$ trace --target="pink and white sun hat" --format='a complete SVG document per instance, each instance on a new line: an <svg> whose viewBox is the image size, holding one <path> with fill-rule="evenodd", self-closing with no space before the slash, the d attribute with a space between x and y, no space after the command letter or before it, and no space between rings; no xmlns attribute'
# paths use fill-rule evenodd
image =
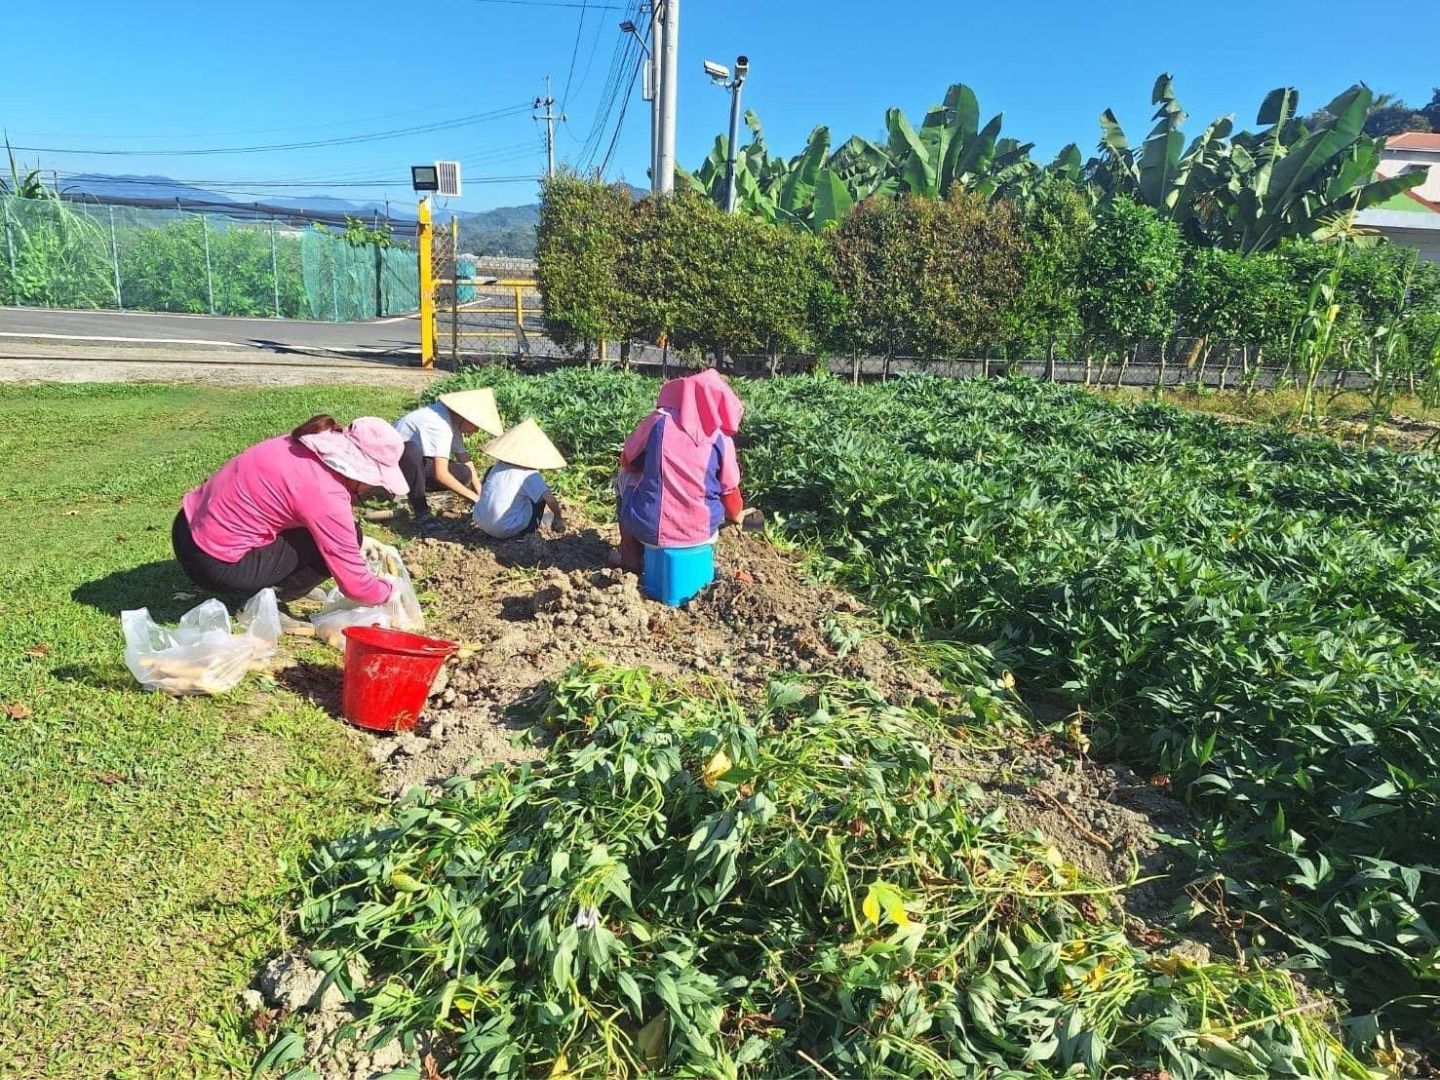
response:
<svg viewBox="0 0 1440 1080"><path fill-rule="evenodd" d="M359 417L343 430L322 432L302 436L300 442L317 455L326 466L343 476L369 486L383 488L398 496L407 494L409 487L398 465L404 449L404 440L392 425L377 417Z"/></svg>

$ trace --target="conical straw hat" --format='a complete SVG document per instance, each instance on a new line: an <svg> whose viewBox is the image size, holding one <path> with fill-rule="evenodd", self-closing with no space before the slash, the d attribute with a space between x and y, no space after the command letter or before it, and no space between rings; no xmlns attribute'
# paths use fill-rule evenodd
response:
<svg viewBox="0 0 1440 1080"><path fill-rule="evenodd" d="M439 401L454 413L492 436L500 436L504 430L492 389L480 388L439 395Z"/></svg>
<svg viewBox="0 0 1440 1080"><path fill-rule="evenodd" d="M484 446L484 452L499 461L517 466L539 470L564 468L567 462L536 422L532 419L527 419Z"/></svg>

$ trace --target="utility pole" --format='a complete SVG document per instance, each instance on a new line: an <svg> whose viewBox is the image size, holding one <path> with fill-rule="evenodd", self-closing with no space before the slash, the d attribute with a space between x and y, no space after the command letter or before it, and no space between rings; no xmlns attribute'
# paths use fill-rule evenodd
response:
<svg viewBox="0 0 1440 1080"><path fill-rule="evenodd" d="M563 115L557 117L552 110L555 102L551 93L551 79L547 74L546 79L547 92L545 96L535 98L534 107L537 113L543 108L545 113L536 116L536 119L544 119L547 124L547 177L553 177L555 173L555 156L554 152L555 124L556 119L566 119Z"/></svg>
<svg viewBox="0 0 1440 1080"><path fill-rule="evenodd" d="M664 0L660 16L662 40L659 52L661 75L660 95L659 148L657 156L658 183L655 190L660 194L671 194L674 188L676 125L680 7L680 0Z"/></svg>
<svg viewBox="0 0 1440 1080"><path fill-rule="evenodd" d="M646 60L647 86L645 96L650 104L651 137L650 144L650 170L652 194L658 194L660 190L659 148L660 144L660 89L661 85L660 46L663 32L661 23L660 6L662 0L651 0L651 44Z"/></svg>

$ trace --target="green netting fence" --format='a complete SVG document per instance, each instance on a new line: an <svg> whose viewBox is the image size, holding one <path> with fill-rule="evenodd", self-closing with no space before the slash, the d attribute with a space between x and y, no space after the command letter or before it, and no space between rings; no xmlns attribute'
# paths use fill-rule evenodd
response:
<svg viewBox="0 0 1440 1080"><path fill-rule="evenodd" d="M0 305L196 313L348 321L411 312L419 307L418 267L413 249L351 244L339 233L272 219L248 219L219 213L74 203L50 197L35 199L0 196L3 247L0 251Z"/></svg>

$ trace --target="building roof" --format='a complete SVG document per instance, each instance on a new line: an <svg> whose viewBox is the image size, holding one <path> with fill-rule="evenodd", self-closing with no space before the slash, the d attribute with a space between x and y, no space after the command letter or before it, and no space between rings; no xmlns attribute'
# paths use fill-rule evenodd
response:
<svg viewBox="0 0 1440 1080"><path fill-rule="evenodd" d="M1440 133L1405 132L1400 134L1388 137L1386 143L1386 150L1414 150L1440 152Z"/></svg>
<svg viewBox="0 0 1440 1080"><path fill-rule="evenodd" d="M1435 213L1440 213L1440 202L1436 202L1425 198L1419 195L1413 190L1408 190L1402 193L1428 210Z"/></svg>

